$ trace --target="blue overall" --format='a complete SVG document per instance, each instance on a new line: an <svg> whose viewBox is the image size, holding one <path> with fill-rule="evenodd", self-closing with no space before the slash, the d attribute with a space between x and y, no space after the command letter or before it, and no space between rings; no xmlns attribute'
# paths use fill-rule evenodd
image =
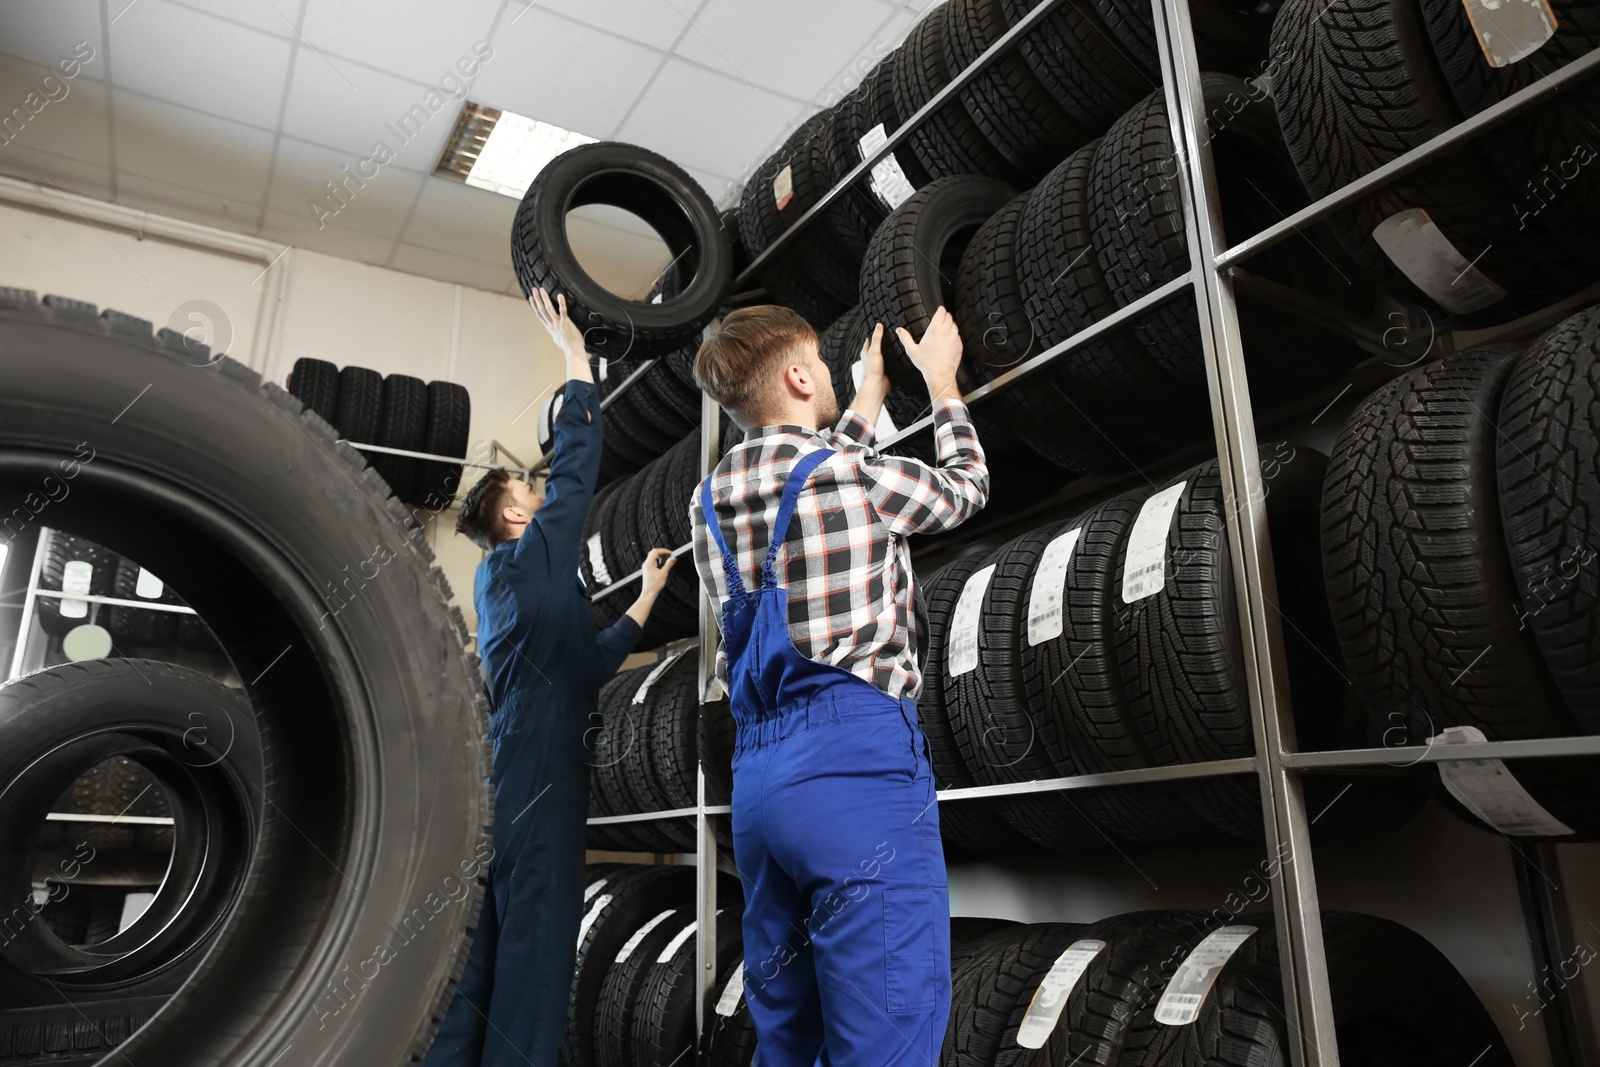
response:
<svg viewBox="0 0 1600 1067"><path fill-rule="evenodd" d="M722 614L732 712L737 725L732 812L735 857L747 894L742 924L746 996L758 1034L756 1067L927 1067L938 1062L950 1005L948 890L930 762L912 698L895 699L843 668L811 660L796 649L789 634L787 592L777 581L774 562L799 496L814 467L834 453L824 449L803 456L788 475L757 591L747 592L715 516L708 479L700 496L705 522L722 556L729 592Z"/></svg>
<svg viewBox="0 0 1600 1067"><path fill-rule="evenodd" d="M588 789L592 761L584 740L594 723L600 685L633 649L641 630L629 616L596 635L592 608L577 576L583 528L598 478L603 426L595 385L569 380L563 406L555 420L553 454L543 503L519 538L499 543L478 566L475 588L478 642L490 694L494 785L493 857L489 865L487 893L462 976L424 1064L432 1067L556 1067L565 1034L582 904Z"/></svg>

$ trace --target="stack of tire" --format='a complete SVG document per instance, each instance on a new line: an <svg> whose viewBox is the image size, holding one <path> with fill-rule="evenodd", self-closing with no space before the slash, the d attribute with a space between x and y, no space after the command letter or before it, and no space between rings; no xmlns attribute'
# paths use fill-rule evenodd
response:
<svg viewBox="0 0 1600 1067"><path fill-rule="evenodd" d="M1387 745L1421 746L1447 727L1476 727L1491 742L1600 732L1600 610L1600 452L1594 433L1600 413L1600 308L1573 315L1530 345L1510 344L1483 346L1418 367L1377 390L1354 414L1336 441L1323 496L1322 546L1327 587L1347 672L1370 717L1371 731ZM1508 760L1505 764L1541 807L1574 834L1545 831L1567 841L1600 836L1600 806L1593 791L1600 759Z"/></svg>
<svg viewBox="0 0 1600 1067"><path fill-rule="evenodd" d="M658 662L618 673L602 687L593 725L585 732L592 767L589 817L634 815L696 807L698 767L705 768L708 805L726 804L731 801L734 724L726 699L700 705L695 654L681 651ZM590 848L630 852L693 852L697 846L693 817L675 818L588 826L587 837ZM718 834L731 846L725 823L719 819Z"/></svg>
<svg viewBox="0 0 1600 1067"><path fill-rule="evenodd" d="M126 606L109 606L63 598L41 596L36 599L36 616L44 633L61 638L76 626L92 621L107 628L120 652L136 646L142 654L175 647L203 653L220 653L221 649L210 630L197 614ZM131 560L85 538L52 529L44 535L50 538L40 576L40 588L186 607L186 602L169 586Z"/></svg>
<svg viewBox="0 0 1600 1067"><path fill-rule="evenodd" d="M922 582L931 634L918 707L939 787L997 786L1057 777L1251 757L1255 748L1218 463L1211 460L1158 485L1117 494L1072 520L1041 527L998 547L972 549ZM1259 785L1253 773L1112 788L1048 792L941 803L941 826L948 845L1002 861L1027 860L1043 849L1067 855L1258 846L1263 834ZM1326 459L1306 449L1282 444L1263 447L1261 460L1299 743L1305 748L1365 747L1378 741L1341 681L1337 647L1320 579L1316 535ZM1315 829L1332 837L1359 837L1393 830L1417 813L1423 794L1409 778L1307 778L1307 804L1321 813Z"/></svg>
<svg viewBox="0 0 1600 1067"><path fill-rule="evenodd" d="M698 976L696 969L695 867L607 863L589 865L573 986L569 1003L568 1062L574 1067L653 1067L660 1064L692 1062L697 1039L695 1023ZM719 874L715 978L724 981L741 959L742 890L737 878Z"/></svg>
<svg viewBox="0 0 1600 1067"><path fill-rule="evenodd" d="M445 381L426 382L408 375L384 375L365 367L347 366L342 368L323 360L299 358L286 382L288 390L350 442L438 455L465 457L470 435L471 396L463 386ZM366 451L362 456L384 479L396 497L404 503L438 512L450 506L461 487L462 465Z"/></svg>
<svg viewBox="0 0 1600 1067"><path fill-rule="evenodd" d="M1291 1034L1284 1019L1277 933L1270 913L1226 914L1197 911L1151 911L1116 915L1091 923L1024 923L966 918L951 920L952 1003L938 1067L1068 1067L1080 1064L1133 1067L1179 1064L1254 1065L1290 1062ZM1350 1064L1378 1063L1404 1049L1407 1067L1447 1067L1468 1062L1507 1067L1514 1063L1489 1013L1461 975L1427 940L1400 924L1369 915L1328 911L1322 917L1340 1058ZM1155 1012L1179 967L1211 932L1232 923L1257 927L1222 965L1190 1024L1158 1023ZM732 982L707 1018L701 1060L716 1067L746 1067L753 1062L755 1032L739 984ZM1031 1009L1047 1018L1046 1007L1059 1011L1038 1049L1019 1045L1019 1032ZM1047 977L1068 952L1087 958L1069 988L1045 987Z"/></svg>
<svg viewBox="0 0 1600 1067"><path fill-rule="evenodd" d="M914 130L887 158L893 177L884 187L864 174L831 205L823 221L786 246L762 274L762 282L777 299L801 312L820 330L858 300L850 281L860 268L871 235L907 193L942 178L977 174L1020 185L1033 183L1070 154L1101 134L1161 81L1152 13L1137 0L1099 0L1059 5ZM882 59L842 102L805 120L776 152L753 171L741 198L739 227L745 252L757 255L861 162L867 149L896 130L1036 6L1028 0L952 0L929 11L898 48ZM1209 70L1251 75L1266 56L1273 3L1248 8L1222 0L1197 5L1194 17L1202 64Z"/></svg>
<svg viewBox="0 0 1600 1067"><path fill-rule="evenodd" d="M1596 157L1593 123L1600 120L1600 84L1591 79L1359 199L1330 219L1344 250L1389 288L1465 324L1502 322L1570 295L1600 276L1600 177L1591 163ZM1272 94L1286 139L1306 188L1318 198L1361 177L1588 52L1600 41L1600 11L1586 1L1555 0L1544 9L1555 34L1524 55L1489 59L1490 50L1516 51L1527 45L1506 25L1447 0L1396 0L1375 4L1357 0L1285 0L1272 28ZM1482 47L1473 20L1482 21Z"/></svg>
<svg viewBox="0 0 1600 1067"><path fill-rule="evenodd" d="M698 346L697 340L661 358L645 361L595 360L594 376L603 407L604 428L599 484L603 486L637 471L700 427L702 394L693 377L693 365ZM548 455L554 446L553 423L566 398L563 384L543 406L537 425L540 451ZM607 400L628 379L634 380L613 399Z"/></svg>
<svg viewBox="0 0 1600 1067"><path fill-rule="evenodd" d="M864 330L874 322L904 325L918 337L939 305L950 308L962 332L964 356L959 385L968 393L1189 271L1179 158L1171 140L1164 95L1158 90L1137 103L1100 136L1072 152L1029 191L992 178L956 176L937 179L904 201L874 233L861 268L858 287ZM1067 470L1092 474L1119 473L1211 436L1203 345L1192 293L1184 291L1123 328L1078 349L977 409L977 417L998 420L1039 455ZM1252 235L1305 204L1306 197L1278 133L1270 102L1233 75L1206 74L1201 81L1208 110L1228 117L1209 128L1228 233ZM1315 392L1350 369L1353 352L1314 328L1253 302L1245 288L1240 308L1254 401L1271 408ZM1252 270L1273 282L1324 295L1344 292L1335 241L1311 227L1252 260ZM927 407L920 377L893 335L884 339L885 360L900 397L897 421Z"/></svg>
<svg viewBox="0 0 1600 1067"><path fill-rule="evenodd" d="M700 480L700 436L696 432L682 439L637 472L608 485L597 494L586 521L579 569L586 589L592 595L638 571L651 548L677 548L690 542L689 507L694 488ZM680 559L673 569L645 627L638 648L644 651L697 632L699 613L699 587L692 560ZM594 602L596 624L604 629L622 617L637 590L630 585Z"/></svg>

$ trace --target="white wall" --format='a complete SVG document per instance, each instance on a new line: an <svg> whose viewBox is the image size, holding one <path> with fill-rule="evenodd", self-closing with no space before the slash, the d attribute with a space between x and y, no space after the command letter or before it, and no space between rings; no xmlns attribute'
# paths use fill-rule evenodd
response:
<svg viewBox="0 0 1600 1067"><path fill-rule="evenodd" d="M266 307L269 285L263 262L154 237L77 217L63 200L64 215L0 203L0 284L81 299L195 334L281 384L298 358L305 357L464 384L472 398L471 456L487 460L494 439L526 463L537 459L537 402L548 396L562 377L563 359L524 300L294 248L277 267L288 275L279 308ZM615 291L645 292L660 265L648 241L613 226L575 221L569 227L593 273ZM472 572L482 553L453 533L454 511L435 519L430 538L472 629ZM257 332L261 320L276 313L275 334ZM271 351L255 351L262 338L272 336Z"/></svg>

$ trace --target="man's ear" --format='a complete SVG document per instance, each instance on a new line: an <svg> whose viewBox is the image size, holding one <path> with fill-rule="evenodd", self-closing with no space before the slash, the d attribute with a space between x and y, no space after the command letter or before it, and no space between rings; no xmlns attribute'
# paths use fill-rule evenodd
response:
<svg viewBox="0 0 1600 1067"><path fill-rule="evenodd" d="M816 394L816 382L811 368L804 362L790 363L785 373L786 383L795 394L802 400L808 400Z"/></svg>

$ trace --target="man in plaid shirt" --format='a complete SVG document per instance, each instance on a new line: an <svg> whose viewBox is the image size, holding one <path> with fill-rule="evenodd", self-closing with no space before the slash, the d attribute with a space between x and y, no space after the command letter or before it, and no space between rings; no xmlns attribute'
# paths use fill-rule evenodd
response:
<svg viewBox="0 0 1600 1067"><path fill-rule="evenodd" d="M831 1066L936 1063L950 1007L949 904L932 773L914 706L920 683L906 535L954 528L986 504L989 480L982 449L954 380L962 345L951 315L939 308L919 344L902 328L896 334L926 381L940 466L877 453L872 431L888 388L881 351L882 323L864 346L862 387L842 417L812 328L787 308L764 306L733 311L697 354L695 377L747 432L698 490L691 508L697 569L719 611L725 646L717 671L727 682L738 733L734 762L733 829L736 861L746 888L744 988L759 1035L758 1064L812 1067L822 1052Z"/></svg>

